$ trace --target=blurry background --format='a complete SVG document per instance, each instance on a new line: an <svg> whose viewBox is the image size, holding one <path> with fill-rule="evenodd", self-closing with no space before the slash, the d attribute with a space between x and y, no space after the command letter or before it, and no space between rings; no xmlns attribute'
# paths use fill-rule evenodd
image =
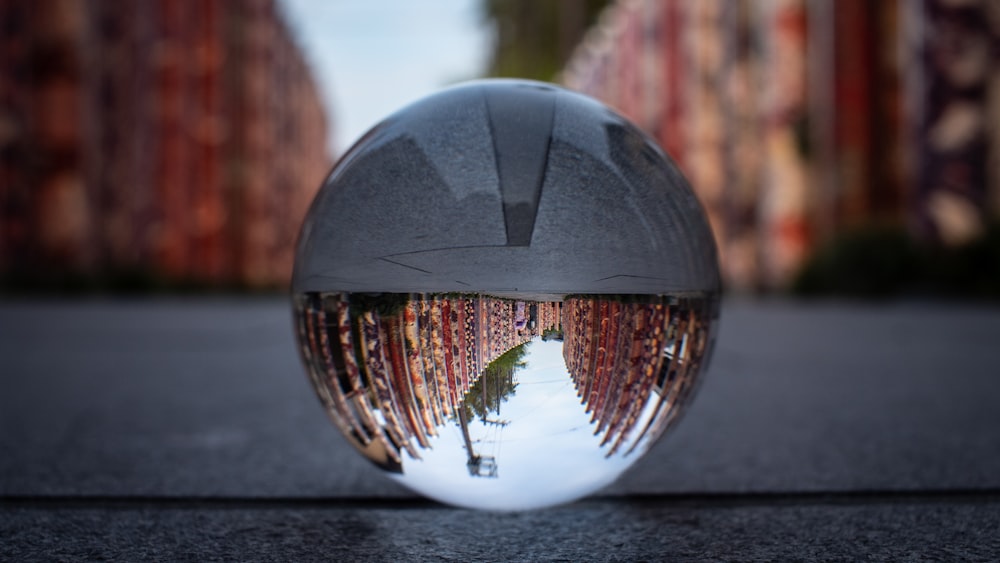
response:
<svg viewBox="0 0 1000 563"><path fill-rule="evenodd" d="M746 293L792 291L806 294L1000 296L1000 3L984 0L549 0L451 0L429 4L398 1L240 0L0 0L0 273L5 291L80 290L282 289L288 282L299 221L335 158L368 127L403 105L451 83L490 74L552 80L599 98L637 122L681 165L707 210L719 245L727 290Z"/></svg>

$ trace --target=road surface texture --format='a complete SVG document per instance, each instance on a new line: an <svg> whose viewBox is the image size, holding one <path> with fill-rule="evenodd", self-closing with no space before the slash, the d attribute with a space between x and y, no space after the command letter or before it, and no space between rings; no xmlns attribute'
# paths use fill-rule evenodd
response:
<svg viewBox="0 0 1000 563"><path fill-rule="evenodd" d="M974 305L726 301L715 356L697 397L679 425L615 484L577 503L535 512L483 513L446 507L417 497L382 476L354 453L326 419L298 361L287 300L240 298L41 300L0 302L0 560L141 559L176 560L495 561L831 559L856 560L996 560L1000 549L1000 308Z"/></svg>

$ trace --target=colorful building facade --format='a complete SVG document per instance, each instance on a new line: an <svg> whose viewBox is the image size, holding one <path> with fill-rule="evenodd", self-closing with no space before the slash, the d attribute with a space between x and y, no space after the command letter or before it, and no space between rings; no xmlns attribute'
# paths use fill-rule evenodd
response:
<svg viewBox="0 0 1000 563"><path fill-rule="evenodd" d="M991 125L1000 111L1000 31L995 24L1000 5L990 1L946 2L942 0L813 2L805 0L622 0L609 7L564 70L562 81L569 87L598 97L637 123L676 160L690 180L707 213L719 247L724 278L731 289L784 288L817 246L856 226L883 222L904 225L919 237L955 245L971 239L1000 214L999 128Z"/></svg>
<svg viewBox="0 0 1000 563"><path fill-rule="evenodd" d="M274 286L288 283L299 222L330 165L326 116L310 72L272 0L181 2L166 0L135 2L49 0L0 2L0 193L0 272L6 277L41 280L68 275L98 278L140 272L171 281L218 285Z"/></svg>
<svg viewBox="0 0 1000 563"><path fill-rule="evenodd" d="M483 296L419 296L387 308L350 301L346 293L312 293L296 296L297 328L303 359L331 419L354 446L375 463L389 470L400 470L403 450L414 459L421 459L420 449L427 449L443 424L458 420L466 397L489 365L510 350L559 325L561 302L533 303L532 322L518 323L518 308L525 303Z"/></svg>
<svg viewBox="0 0 1000 563"><path fill-rule="evenodd" d="M684 298L665 297L654 300L627 301L611 298L569 298L563 304L564 357L566 366L592 424L608 457L620 453L629 454L647 438L654 440L675 422L680 409L694 389L700 369L712 342L711 328L716 318L715 303Z"/></svg>

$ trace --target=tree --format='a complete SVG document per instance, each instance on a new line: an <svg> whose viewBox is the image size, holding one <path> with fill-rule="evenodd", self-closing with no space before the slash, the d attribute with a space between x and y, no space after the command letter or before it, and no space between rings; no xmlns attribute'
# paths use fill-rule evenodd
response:
<svg viewBox="0 0 1000 563"><path fill-rule="evenodd" d="M499 412L501 404L515 394L517 385L513 376L516 371L527 366L524 358L527 354L527 347L529 343L525 343L511 349L489 364L478 379L465 396L462 407L466 412L467 419L478 417L485 421L490 412Z"/></svg>
<svg viewBox="0 0 1000 563"><path fill-rule="evenodd" d="M551 82L567 62L586 31L595 21L609 0L556 0L540 2L536 0L484 0L482 4L483 18L495 26L496 38L489 71L491 76L528 78Z"/></svg>

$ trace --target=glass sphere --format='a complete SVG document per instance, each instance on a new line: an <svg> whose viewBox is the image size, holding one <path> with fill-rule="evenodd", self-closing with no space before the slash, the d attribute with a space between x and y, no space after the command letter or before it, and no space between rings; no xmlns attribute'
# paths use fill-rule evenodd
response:
<svg viewBox="0 0 1000 563"><path fill-rule="evenodd" d="M414 103L374 127L342 157L318 193L300 232L292 286L297 333L306 370L331 420L362 455L405 486L445 503L494 510L518 510L568 502L610 483L645 452L678 419L708 361L718 318L719 271L714 241L701 206L673 162L635 126L596 100L547 84L513 80L487 80L460 85Z"/></svg>

